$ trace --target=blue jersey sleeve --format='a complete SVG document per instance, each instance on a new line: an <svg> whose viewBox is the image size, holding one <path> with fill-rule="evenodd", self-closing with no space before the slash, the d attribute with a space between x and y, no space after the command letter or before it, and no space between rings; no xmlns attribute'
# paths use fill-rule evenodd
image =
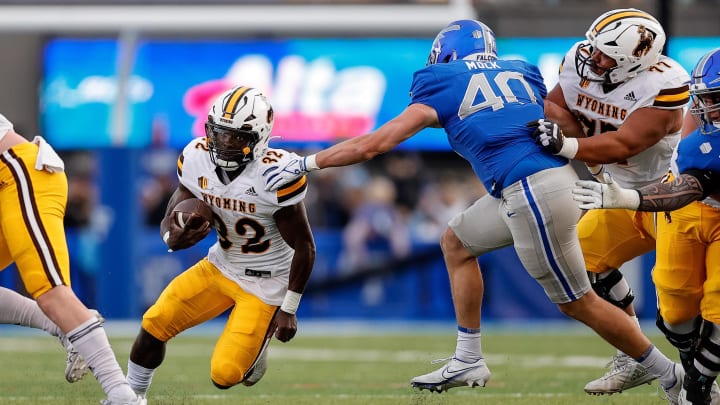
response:
<svg viewBox="0 0 720 405"><path fill-rule="evenodd" d="M410 94L411 99L410 104L423 104L433 106L433 100L437 98L436 95L442 92L443 89L432 70L426 69L422 69L414 73Z"/></svg>
<svg viewBox="0 0 720 405"><path fill-rule="evenodd" d="M704 135L697 129L679 142L678 148L677 165L681 174L693 169L700 170L708 170L720 173L720 157L717 152L720 148L720 137Z"/></svg>
<svg viewBox="0 0 720 405"><path fill-rule="evenodd" d="M547 89L545 85L543 76L537 67L531 64L526 63L525 66L526 71L523 75L533 86L538 97L544 100L547 95Z"/></svg>

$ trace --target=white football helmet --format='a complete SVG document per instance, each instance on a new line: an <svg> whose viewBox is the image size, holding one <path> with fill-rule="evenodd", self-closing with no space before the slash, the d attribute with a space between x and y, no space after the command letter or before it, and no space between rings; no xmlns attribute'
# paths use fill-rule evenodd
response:
<svg viewBox="0 0 720 405"><path fill-rule="evenodd" d="M208 113L208 118L205 126L207 141L211 159L215 165L225 170L232 171L242 168L258 156L262 156L267 148L274 121L273 109L266 97L258 89L242 86L238 86L225 92L218 97L211 107Z"/></svg>
<svg viewBox="0 0 720 405"><path fill-rule="evenodd" d="M657 63L663 49L666 39L664 30L658 21L652 16L644 11L630 8L613 10L603 14L594 21L585 35L588 41L577 47L575 62L578 75L588 81L600 81L610 84L621 83L633 77ZM592 54L596 49L616 61L616 67L607 70L602 76L595 75L590 68L594 63L591 58Z"/></svg>

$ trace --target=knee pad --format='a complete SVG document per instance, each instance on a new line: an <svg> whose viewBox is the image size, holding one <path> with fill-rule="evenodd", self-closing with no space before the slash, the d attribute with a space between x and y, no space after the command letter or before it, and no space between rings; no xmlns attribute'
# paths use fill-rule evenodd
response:
<svg viewBox="0 0 720 405"><path fill-rule="evenodd" d="M590 272L588 273L593 290L603 299L622 309L627 308L633 301L635 297L632 290L620 271L615 269L608 272L599 274Z"/></svg>
<svg viewBox="0 0 720 405"><path fill-rule="evenodd" d="M695 361L705 370L701 370L703 374L717 376L720 372L720 346L716 341L720 340L720 326L706 320L702 319L700 326L699 336L695 348Z"/></svg>
<svg viewBox="0 0 720 405"><path fill-rule="evenodd" d="M694 404L697 403L710 403L711 397L712 385L720 371L720 346L716 342L720 337L720 326L714 324L701 318L698 335L693 351L694 355L694 360L692 365L686 368L685 380L683 385L686 390L687 400Z"/></svg>
<svg viewBox="0 0 720 405"><path fill-rule="evenodd" d="M682 365L685 370L688 370L692 365L694 361L694 356L695 348L698 344L700 328L701 318L699 317L694 320L694 326L690 332L686 333L680 333L670 330L658 310L656 320L656 325L660 331L664 334L669 343L678 349Z"/></svg>

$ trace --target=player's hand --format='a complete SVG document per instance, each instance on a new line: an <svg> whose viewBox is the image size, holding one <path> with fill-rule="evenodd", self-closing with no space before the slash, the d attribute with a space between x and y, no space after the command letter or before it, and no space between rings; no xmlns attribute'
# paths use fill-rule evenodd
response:
<svg viewBox="0 0 720 405"><path fill-rule="evenodd" d="M265 178L265 191L275 191L281 187L305 175L310 171L308 168L308 156L301 156L294 153L290 153L290 158L282 160L278 165L272 166L263 173L263 177Z"/></svg>
<svg viewBox="0 0 720 405"><path fill-rule="evenodd" d="M277 327L275 334L275 337L282 342L287 342L291 340L295 335L297 331L297 318L295 314L290 314L285 312L279 309L276 317Z"/></svg>
<svg viewBox="0 0 720 405"><path fill-rule="evenodd" d="M604 183L593 181L579 180L575 182L576 187L572 189L573 199L580 203L579 208L588 210L591 209L615 208L636 210L639 207L641 199L640 194L637 190L631 189L624 189L614 182L608 173L603 173Z"/></svg>
<svg viewBox="0 0 720 405"><path fill-rule="evenodd" d="M538 119L540 120L531 121L526 124L526 126L535 128L533 136L538 144L539 144L548 151L554 154L559 154L563 147L565 138L561 129L555 122L544 119Z"/></svg>
<svg viewBox="0 0 720 405"><path fill-rule="evenodd" d="M162 220L161 229L164 231L162 236L163 240L171 251L175 251L185 249L193 246L206 237L210 233L211 227L209 222L201 217L197 216L197 220L192 219L186 223L184 227L180 227L175 221L171 215Z"/></svg>
<svg viewBox="0 0 720 405"><path fill-rule="evenodd" d="M541 145L545 150L553 154L561 156L570 159L574 159L578 151L579 145L576 138L566 138L558 124L552 121L544 119L527 122L526 127L535 128L533 135L537 143Z"/></svg>
<svg viewBox="0 0 720 405"><path fill-rule="evenodd" d="M592 164L585 162L586 166L589 172L593 177L595 180L601 183L605 183L605 178L604 174L606 173L604 169L604 165L602 164Z"/></svg>

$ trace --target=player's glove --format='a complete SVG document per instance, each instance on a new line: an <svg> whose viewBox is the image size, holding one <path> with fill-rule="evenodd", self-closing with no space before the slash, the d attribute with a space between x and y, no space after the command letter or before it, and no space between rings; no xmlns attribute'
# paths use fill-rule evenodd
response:
<svg viewBox="0 0 720 405"><path fill-rule="evenodd" d="M544 149L553 154L562 156L570 159L574 158L577 153L578 147L577 139L573 138L566 138L558 124L552 121L544 119L531 121L526 124L527 127L535 128L533 135L537 143L541 145Z"/></svg>
<svg viewBox="0 0 720 405"><path fill-rule="evenodd" d="M597 181L601 183L605 183L605 178L604 174L606 173L604 169L604 165L602 164L592 164L585 162L586 166L589 172L593 177Z"/></svg>
<svg viewBox="0 0 720 405"><path fill-rule="evenodd" d="M586 210L593 209L612 208L636 210L641 205L642 197L639 191L634 189L625 189L616 184L608 173L603 173L604 182L600 183L595 181L579 180L575 183L576 187L572 189L573 199L579 202L579 207Z"/></svg>
<svg viewBox="0 0 720 405"><path fill-rule="evenodd" d="M279 165L269 167L263 174L265 181L265 191L275 191L281 187L303 176L309 172L320 169L316 163L316 155L301 156L291 152L289 159L281 161Z"/></svg>

